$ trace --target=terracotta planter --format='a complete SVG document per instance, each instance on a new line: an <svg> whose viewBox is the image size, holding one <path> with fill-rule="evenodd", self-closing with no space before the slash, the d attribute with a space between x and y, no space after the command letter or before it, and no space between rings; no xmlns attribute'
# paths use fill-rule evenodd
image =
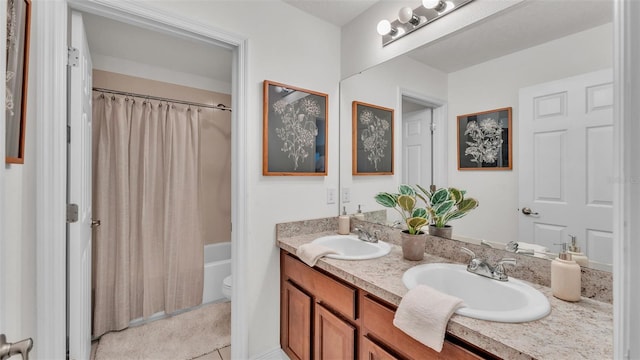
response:
<svg viewBox="0 0 640 360"><path fill-rule="evenodd" d="M445 225L445 227L441 228L439 228L434 225L429 225L429 235L450 239L452 238L452 227L449 225Z"/></svg>
<svg viewBox="0 0 640 360"><path fill-rule="evenodd" d="M409 234L406 230L401 232L401 239L402 245L403 257L408 260L417 261L422 260L424 257L427 234L423 233L414 235Z"/></svg>

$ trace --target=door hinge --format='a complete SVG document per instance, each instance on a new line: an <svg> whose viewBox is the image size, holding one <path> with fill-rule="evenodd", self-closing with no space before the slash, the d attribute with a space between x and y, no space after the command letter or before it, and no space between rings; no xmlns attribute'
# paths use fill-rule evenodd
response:
<svg viewBox="0 0 640 360"><path fill-rule="evenodd" d="M68 124L67 126L67 143L70 144L71 142L71 128Z"/></svg>
<svg viewBox="0 0 640 360"><path fill-rule="evenodd" d="M431 122L430 126L430 130L433 134L435 132L437 127L435 122Z"/></svg>
<svg viewBox="0 0 640 360"><path fill-rule="evenodd" d="M67 204L66 215L66 219L67 223L74 223L78 221L78 206L79 205L71 203L73 204Z"/></svg>
<svg viewBox="0 0 640 360"><path fill-rule="evenodd" d="M68 66L75 67L79 66L79 51L78 49L73 47L69 47L68 50Z"/></svg>

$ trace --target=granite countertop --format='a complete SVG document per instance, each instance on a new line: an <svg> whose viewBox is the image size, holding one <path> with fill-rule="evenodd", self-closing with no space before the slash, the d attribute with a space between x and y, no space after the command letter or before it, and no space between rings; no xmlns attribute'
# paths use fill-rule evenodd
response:
<svg viewBox="0 0 640 360"><path fill-rule="evenodd" d="M448 323L447 332L505 359L613 359L613 305L582 297L580 302L573 303L560 300L552 296L550 288L527 282L547 296L551 305L551 313L543 319L525 323L504 323L479 320L454 314ZM404 260L400 246L391 244L393 249L389 255L377 259L353 261L324 258L320 259L316 266L351 284L393 304L398 305L401 299L408 291L401 281L402 274L408 269L418 264L438 262L452 262L443 258L426 254L423 261L412 261ZM320 236L336 234L332 231L278 238L277 246L293 254L300 245L307 243Z"/></svg>

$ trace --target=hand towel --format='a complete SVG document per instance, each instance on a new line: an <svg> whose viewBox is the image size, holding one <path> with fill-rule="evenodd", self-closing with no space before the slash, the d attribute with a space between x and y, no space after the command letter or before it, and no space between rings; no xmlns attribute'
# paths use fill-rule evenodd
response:
<svg viewBox="0 0 640 360"><path fill-rule="evenodd" d="M462 300L458 298L444 293L425 285L418 285L412 289L403 297L395 314L393 324L398 328L413 338L438 352L442 350L447 325L450 318L456 309L462 305Z"/></svg>
<svg viewBox="0 0 640 360"><path fill-rule="evenodd" d="M523 242L518 242L518 250L532 250L535 252L548 252L548 248L541 245L534 244Z"/></svg>
<svg viewBox="0 0 640 360"><path fill-rule="evenodd" d="M308 265L314 267L317 261L317 260L323 256L330 254L335 254L339 253L330 248L320 245L312 243L308 243L300 246L296 251L296 255L304 262Z"/></svg>

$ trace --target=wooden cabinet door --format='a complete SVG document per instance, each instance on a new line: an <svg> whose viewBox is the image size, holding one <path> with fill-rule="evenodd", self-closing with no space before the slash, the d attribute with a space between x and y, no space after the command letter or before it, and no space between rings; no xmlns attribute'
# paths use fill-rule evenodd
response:
<svg viewBox="0 0 640 360"><path fill-rule="evenodd" d="M312 303L312 298L294 286L290 282L285 281L282 288L281 311L281 344L283 349L291 359L306 360L311 359L311 348L312 344L311 329Z"/></svg>
<svg viewBox="0 0 640 360"><path fill-rule="evenodd" d="M356 330L354 326L336 316L320 304L315 303L315 340L314 357L316 360L355 359L355 352Z"/></svg>
<svg viewBox="0 0 640 360"><path fill-rule="evenodd" d="M361 345L360 360L398 360L399 358L394 355L381 347L375 343L365 336L363 335Z"/></svg>

